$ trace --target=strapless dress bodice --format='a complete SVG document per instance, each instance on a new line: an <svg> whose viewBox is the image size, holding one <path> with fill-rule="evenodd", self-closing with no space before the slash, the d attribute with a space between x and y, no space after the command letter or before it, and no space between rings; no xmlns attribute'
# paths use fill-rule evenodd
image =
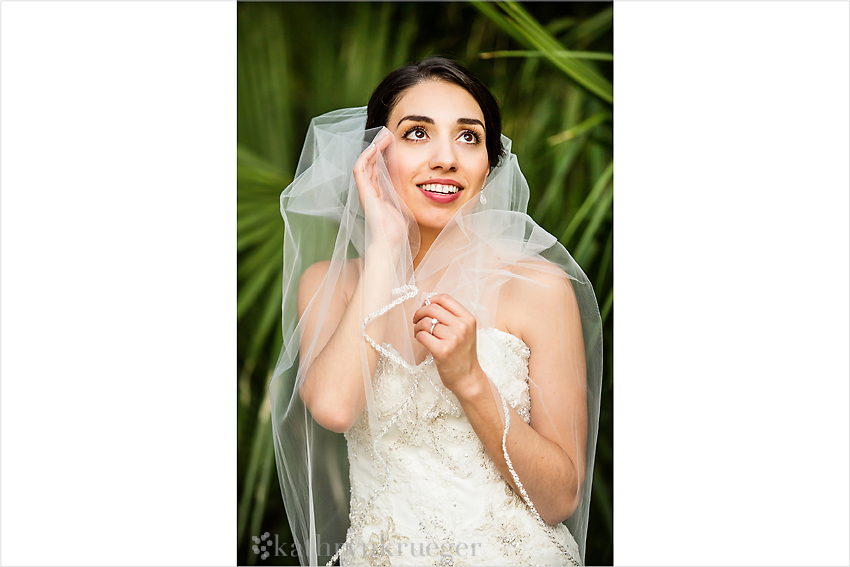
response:
<svg viewBox="0 0 850 567"><path fill-rule="evenodd" d="M345 435L348 445L351 491L350 526L339 562L343 565L579 565L579 550L566 525L544 526L502 477L469 423L455 395L442 385L435 363L429 358L415 368L405 364L398 356L380 356L373 382L375 424L370 422L367 410ZM494 328L477 331L478 363L503 396L525 422L529 422L531 406L528 382L529 348L518 337Z"/></svg>

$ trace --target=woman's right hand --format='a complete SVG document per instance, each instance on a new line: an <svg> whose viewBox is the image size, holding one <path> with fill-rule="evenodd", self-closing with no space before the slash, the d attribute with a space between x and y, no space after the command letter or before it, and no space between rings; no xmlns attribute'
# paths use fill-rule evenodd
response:
<svg viewBox="0 0 850 567"><path fill-rule="evenodd" d="M390 200L382 198L380 186L378 182L378 166L379 152L383 152L392 142L393 136L386 128L382 128L371 145L360 155L353 168L354 177L358 188L358 194L372 241L370 245L375 244L388 247L390 251L396 251L408 237L407 224L400 210L394 206Z"/></svg>

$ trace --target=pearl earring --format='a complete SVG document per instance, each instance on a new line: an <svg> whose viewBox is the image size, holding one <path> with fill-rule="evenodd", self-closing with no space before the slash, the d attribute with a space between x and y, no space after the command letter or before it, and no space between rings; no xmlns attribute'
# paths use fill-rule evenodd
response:
<svg viewBox="0 0 850 567"><path fill-rule="evenodd" d="M480 198L480 203L482 204L486 204L487 201L485 196L483 192L484 190L483 186L482 189L479 194Z"/></svg>

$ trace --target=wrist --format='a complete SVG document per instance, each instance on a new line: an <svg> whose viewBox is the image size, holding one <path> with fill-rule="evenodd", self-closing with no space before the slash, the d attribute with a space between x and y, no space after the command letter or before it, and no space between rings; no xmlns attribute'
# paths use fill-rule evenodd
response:
<svg viewBox="0 0 850 567"><path fill-rule="evenodd" d="M477 363L475 367L472 371L466 378L457 382L451 390L462 404L475 403L487 396L492 396L489 379Z"/></svg>
<svg viewBox="0 0 850 567"><path fill-rule="evenodd" d="M385 243L371 243L366 249L365 256L376 261L382 261L389 259L394 265L398 263L401 251L400 247L392 247Z"/></svg>

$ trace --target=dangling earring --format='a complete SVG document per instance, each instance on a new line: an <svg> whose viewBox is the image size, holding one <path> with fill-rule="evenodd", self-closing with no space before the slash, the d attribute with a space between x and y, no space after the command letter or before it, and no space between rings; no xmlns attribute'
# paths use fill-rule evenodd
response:
<svg viewBox="0 0 850 567"><path fill-rule="evenodd" d="M482 204L486 204L487 202L486 198L483 192L484 190L483 186L482 189L479 194L480 198L480 203Z"/></svg>

